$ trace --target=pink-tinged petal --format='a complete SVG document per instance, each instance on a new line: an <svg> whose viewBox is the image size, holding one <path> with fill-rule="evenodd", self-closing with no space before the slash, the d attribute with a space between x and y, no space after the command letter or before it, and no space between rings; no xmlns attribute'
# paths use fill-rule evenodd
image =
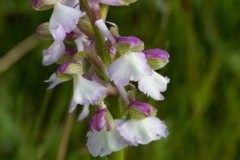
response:
<svg viewBox="0 0 240 160"><path fill-rule="evenodd" d="M117 42L116 41L112 34L110 32L106 25L104 20L102 19L98 19L100 20L95 21L95 24L98 28L108 40L112 42L113 44Z"/></svg>
<svg viewBox="0 0 240 160"><path fill-rule="evenodd" d="M49 29L52 35L55 40L63 41L66 35L66 33L69 33L75 29L80 17L81 17L85 15L85 13L80 11L81 10L76 9L60 4L56 4L54 8L54 10L50 19L49 25Z"/></svg>
<svg viewBox="0 0 240 160"><path fill-rule="evenodd" d="M141 78L138 83L138 87L140 91L141 91L145 94L152 97L153 99L158 100L163 100L164 98L162 94L160 93L166 91L167 87L167 85L169 82L170 81L168 77L164 77L157 73L158 72L153 71L153 74L149 76L150 75L146 75Z"/></svg>
<svg viewBox="0 0 240 160"><path fill-rule="evenodd" d="M43 50L43 59L42 64L45 66L53 64L55 62L65 54L65 46L63 42L61 41L54 41L54 42L47 50Z"/></svg>
<svg viewBox="0 0 240 160"><path fill-rule="evenodd" d="M102 157L110 154L113 152L121 150L127 146L127 144L123 138L122 138L117 130L117 126L121 124L123 122L120 120L114 120L113 123L114 127L109 131L107 131L104 129L98 132L99 131L89 131L87 134L87 139L88 137L87 144L88 149L92 156L96 157L98 156Z"/></svg>
<svg viewBox="0 0 240 160"><path fill-rule="evenodd" d="M46 80L43 82L50 83L49 87L46 89L49 89L47 90L52 89L59 84L63 82L61 81L57 78L57 77L55 73L53 73L48 80Z"/></svg>
<svg viewBox="0 0 240 160"><path fill-rule="evenodd" d="M84 119L88 116L90 111L89 110L89 105L84 105L84 106L78 118L78 121L82 121Z"/></svg>
<svg viewBox="0 0 240 160"><path fill-rule="evenodd" d="M93 105L97 104L100 99L106 94L106 88L100 84L96 82L88 80L84 78L80 75L76 75L78 76L74 76L73 80L74 82L74 93L73 98L74 102L78 104L85 105L91 104Z"/></svg>
<svg viewBox="0 0 240 160"><path fill-rule="evenodd" d="M137 146L140 144L147 144L152 141L158 140L162 138L166 138L168 136L168 132L167 127L164 122L163 122L159 119L155 117L147 117L147 118L140 120L129 120L121 124L118 128L118 130L120 134L130 145Z"/></svg>
<svg viewBox="0 0 240 160"><path fill-rule="evenodd" d="M137 1L138 0L100 0L100 3L107 4L105 5L117 6L130 5L128 4L133 3Z"/></svg>
<svg viewBox="0 0 240 160"><path fill-rule="evenodd" d="M139 81L143 76L152 74L152 71L148 65L144 54L140 52L130 52L123 55L112 63L109 67L107 73L111 80L115 83L120 85L125 86L128 84L129 80L134 81Z"/></svg>

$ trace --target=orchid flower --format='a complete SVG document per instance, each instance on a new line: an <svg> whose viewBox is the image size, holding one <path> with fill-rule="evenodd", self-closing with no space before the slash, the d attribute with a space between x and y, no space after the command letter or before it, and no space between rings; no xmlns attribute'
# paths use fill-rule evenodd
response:
<svg viewBox="0 0 240 160"><path fill-rule="evenodd" d="M54 9L50 19L49 25L49 29L55 41L63 41L66 36L66 33L69 33L75 29L78 22L79 18L85 15L85 12L82 12L78 9L59 3L57 3L54 7ZM66 4L68 4L67 2Z"/></svg>
<svg viewBox="0 0 240 160"><path fill-rule="evenodd" d="M130 105L129 104L131 115L131 119L126 121L119 125L117 129L122 137L127 141L129 145L137 146L140 144L147 144L152 141L159 140L159 139L167 137L168 133L167 127L166 127L165 123L156 117L155 117L157 110L150 105L146 103L138 101L132 101Z"/></svg>
<svg viewBox="0 0 240 160"><path fill-rule="evenodd" d="M102 108L95 113L90 122L90 126L91 130L87 134L88 141L87 139L87 145L88 149L92 156L96 157L98 156L102 157L110 154L113 152L121 150L127 146L128 145L125 140L121 137L117 129L117 127L124 121L120 120L113 120L109 119L108 112L106 108Z"/></svg>

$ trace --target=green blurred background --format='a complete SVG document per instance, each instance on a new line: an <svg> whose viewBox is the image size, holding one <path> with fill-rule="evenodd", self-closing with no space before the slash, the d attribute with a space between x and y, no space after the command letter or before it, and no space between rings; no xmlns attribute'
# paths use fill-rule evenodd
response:
<svg viewBox="0 0 240 160"><path fill-rule="evenodd" d="M240 33L240 0L140 0L129 7L112 7L109 13L108 20L114 22L119 26L121 35L134 35L142 39L145 43L146 48L154 48L159 47L167 50L170 54L170 62L164 69L160 70L161 74L170 77L171 81L165 96L165 101L159 102L151 101L159 110L159 116L168 126L170 134L168 138L135 148L130 146L127 150L127 160L235 160L240 160ZM31 36L38 25L49 20L51 11L36 12L29 7L29 0L0 0L0 58L0 106L0 160L49 160L56 159L65 128L66 118L73 123L66 155L66 160L91 160L85 145L88 120L79 123L76 116L68 116L68 106L72 92L72 86L71 81L57 87L52 91L46 91L47 85L43 82L55 71L56 66L46 67L41 66L42 56L42 49L48 47L51 42L39 40ZM24 46L11 51L12 56L3 57L6 53L28 37ZM22 57L14 63L10 64L17 56ZM18 56L26 51L26 56ZM3 71L8 64L8 69Z"/></svg>

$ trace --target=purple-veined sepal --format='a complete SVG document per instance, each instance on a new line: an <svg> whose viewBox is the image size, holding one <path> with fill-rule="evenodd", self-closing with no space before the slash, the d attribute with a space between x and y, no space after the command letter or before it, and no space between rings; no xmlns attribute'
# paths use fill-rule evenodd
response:
<svg viewBox="0 0 240 160"><path fill-rule="evenodd" d="M133 36L129 36L127 37L119 37L117 38L116 47L117 52L122 55L129 52L129 51L134 52L139 52L143 51L144 47L144 45L143 41L142 41L138 38Z"/></svg>
<svg viewBox="0 0 240 160"><path fill-rule="evenodd" d="M166 50L159 49L155 48L157 49L152 49L143 51L143 52L145 55L149 65L153 70L157 70L163 68L169 61L169 56L168 52L164 51Z"/></svg>
<svg viewBox="0 0 240 160"><path fill-rule="evenodd" d="M36 28L35 32L38 37L44 40L52 40L53 38L49 30L49 22L44 22L46 23L43 23Z"/></svg>
<svg viewBox="0 0 240 160"><path fill-rule="evenodd" d="M139 101L133 100L129 105L129 111L131 119L133 119L140 120L150 116L156 116L157 110L157 109L150 105L150 104Z"/></svg>

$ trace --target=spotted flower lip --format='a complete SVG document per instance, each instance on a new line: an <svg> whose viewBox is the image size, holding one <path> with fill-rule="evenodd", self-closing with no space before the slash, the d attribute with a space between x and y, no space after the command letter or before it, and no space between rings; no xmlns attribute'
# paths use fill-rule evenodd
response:
<svg viewBox="0 0 240 160"><path fill-rule="evenodd" d="M113 121L113 126L111 130L109 131L108 131L105 129L99 130L101 131L92 130L87 133L87 139L88 137L87 143L87 147L90 153L93 157L98 157L96 156L102 157L110 154L113 152L119 151L128 146L127 142L121 137L117 129L118 126L122 123L123 123L123 120L116 119L114 120Z"/></svg>
<svg viewBox="0 0 240 160"><path fill-rule="evenodd" d="M143 52L146 56L146 58L159 58L165 60L169 59L169 55L167 51L161 49L155 48L157 49L151 49L143 51Z"/></svg>
<svg viewBox="0 0 240 160"><path fill-rule="evenodd" d="M162 138L166 138L168 136L168 132L167 127L164 122L159 119L155 117L148 117L141 120L132 120L134 119L128 120L119 125L118 128L117 128L121 136L127 141L129 145L133 146L137 146L140 144L147 144L151 142L152 141L158 140Z"/></svg>

